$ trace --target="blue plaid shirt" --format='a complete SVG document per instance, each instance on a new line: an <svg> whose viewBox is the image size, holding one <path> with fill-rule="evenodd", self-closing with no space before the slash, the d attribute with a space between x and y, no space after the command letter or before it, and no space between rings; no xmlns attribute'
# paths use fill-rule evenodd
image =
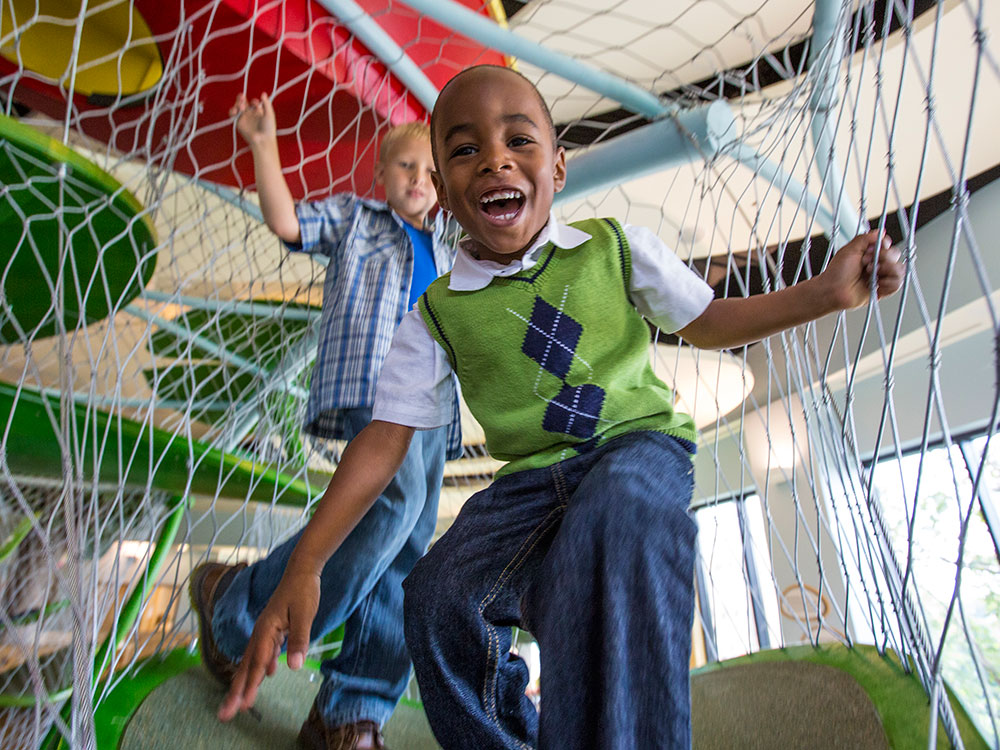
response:
<svg viewBox="0 0 1000 750"><path fill-rule="evenodd" d="M290 250L321 254L329 257L324 286L318 353L312 375L304 429L310 434L335 439L347 439L340 410L373 405L378 375L396 330L406 312L413 269L413 247L401 220L385 203L342 192L323 201L298 203L296 209L301 231L301 245L288 245ZM439 213L433 231L433 257L438 276L451 268L455 250L443 241L443 222ZM457 397L449 430L448 458L456 458L462 451Z"/></svg>

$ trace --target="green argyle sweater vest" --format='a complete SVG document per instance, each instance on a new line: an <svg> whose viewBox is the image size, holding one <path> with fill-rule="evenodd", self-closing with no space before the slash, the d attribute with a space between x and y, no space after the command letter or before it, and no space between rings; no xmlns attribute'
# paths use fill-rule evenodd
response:
<svg viewBox="0 0 1000 750"><path fill-rule="evenodd" d="M630 249L621 226L613 219L594 219L572 224L591 235L591 239L571 250L546 245L535 266L514 276L494 278L486 288L472 291L449 290L450 272L430 284L418 305L429 331L443 348L461 384L464 399L485 432L487 449L496 459L509 462L496 475L546 466L585 451L623 434L640 430L657 430L695 443L697 436L691 417L674 411L672 391L654 375L650 363L650 330L628 297L631 273Z"/></svg>

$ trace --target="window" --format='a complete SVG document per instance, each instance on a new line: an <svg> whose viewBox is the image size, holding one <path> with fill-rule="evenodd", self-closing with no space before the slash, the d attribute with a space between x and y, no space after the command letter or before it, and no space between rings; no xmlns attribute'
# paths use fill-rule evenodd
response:
<svg viewBox="0 0 1000 750"><path fill-rule="evenodd" d="M957 442L950 450L942 446L906 455L899 461L894 457L877 462L871 468L873 492L879 501L890 540L906 582L908 595L918 601L925 615L929 639L934 650L942 647L942 674L986 737L997 737L993 717L1000 711L1000 552L997 545L997 499L1000 495L1000 440L992 439L984 462L985 435ZM973 480L982 470L978 494L973 494ZM875 639L883 637L876 626Z"/></svg>
<svg viewBox="0 0 1000 750"><path fill-rule="evenodd" d="M779 609L773 586L765 521L760 499L755 493L709 504L695 510L698 533L696 572L699 614L705 638L706 657L710 661L728 659L755 651L779 646Z"/></svg>

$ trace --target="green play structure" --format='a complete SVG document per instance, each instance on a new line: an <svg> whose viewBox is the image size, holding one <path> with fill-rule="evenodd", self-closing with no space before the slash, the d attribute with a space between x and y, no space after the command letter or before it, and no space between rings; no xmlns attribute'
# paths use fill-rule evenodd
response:
<svg viewBox="0 0 1000 750"><path fill-rule="evenodd" d="M0 344L47 337L101 321L120 310L141 293L155 271L157 241L153 226L138 200L109 175L65 145L6 116L0 115L0 262L6 269L2 290L5 305L0 323ZM198 495L304 507L318 491L305 480L286 476L272 467L129 418L70 400L67 421L61 397L22 385L0 382L0 407L8 440L4 460L10 474L62 482L68 457L63 429L84 447L72 458L82 476L112 486L164 493L172 498L147 562L141 584L131 591L112 630L118 640L103 643L95 660L95 674L100 674L112 648L118 647L136 619L176 537L191 497ZM35 527L49 523L47 518L23 515L5 528L0 543L0 565L12 561ZM0 695L0 708L31 707L36 698L18 693L18 686L31 687L15 672ZM51 702L69 698L68 675L58 665L45 676ZM12 625L18 629L62 610L68 601L50 601L42 612L13 613ZM170 357L178 342L162 330L151 337L155 354ZM304 322L273 329L272 336L292 344L305 330ZM196 369L176 367L167 389L200 377ZM236 337L251 329L238 315L222 333ZM249 382L236 380L236 388L248 389ZM198 387L214 387L214 382L201 382Z"/></svg>
<svg viewBox="0 0 1000 750"><path fill-rule="evenodd" d="M156 268L156 234L152 222L137 199L111 176L67 146L0 113L0 185L5 193L0 201L0 264L6 270L1 283L6 306L0 314L0 344L10 344L33 338L42 338L100 321L139 295Z"/></svg>

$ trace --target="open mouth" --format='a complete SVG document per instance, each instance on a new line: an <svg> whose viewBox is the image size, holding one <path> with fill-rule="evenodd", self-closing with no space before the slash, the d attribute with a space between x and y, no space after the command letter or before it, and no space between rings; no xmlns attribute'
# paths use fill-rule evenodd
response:
<svg viewBox="0 0 1000 750"><path fill-rule="evenodd" d="M506 222L517 218L525 202L525 197L521 191L514 189L501 189L484 194L480 199L480 210L488 216L493 222Z"/></svg>

